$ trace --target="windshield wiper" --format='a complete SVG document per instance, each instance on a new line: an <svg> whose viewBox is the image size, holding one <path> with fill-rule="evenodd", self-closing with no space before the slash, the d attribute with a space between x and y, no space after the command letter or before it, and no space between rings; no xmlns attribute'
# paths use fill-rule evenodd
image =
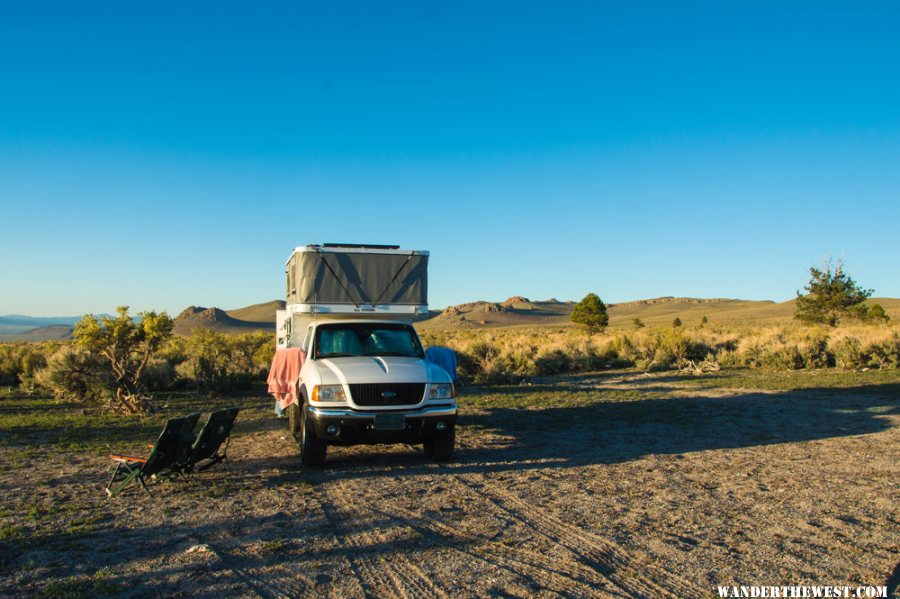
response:
<svg viewBox="0 0 900 599"><path fill-rule="evenodd" d="M335 352L331 353L321 354L317 356L317 359L323 359L339 357L363 357L358 354L343 353Z"/></svg>

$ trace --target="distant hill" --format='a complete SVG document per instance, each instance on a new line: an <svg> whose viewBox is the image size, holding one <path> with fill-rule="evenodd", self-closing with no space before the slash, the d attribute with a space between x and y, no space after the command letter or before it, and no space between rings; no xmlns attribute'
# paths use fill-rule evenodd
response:
<svg viewBox="0 0 900 599"><path fill-rule="evenodd" d="M37 317L22 315L6 315L0 317L0 336L4 336L21 334L29 332L34 329L48 326L61 325L73 326L82 316L42 317Z"/></svg>
<svg viewBox="0 0 900 599"><path fill-rule="evenodd" d="M771 301L663 297L607 305L611 329L632 327L634 318L639 318L646 326L669 325L677 316L687 325L700 322L705 316L711 324L778 324L790 321L794 313L794 300L778 303ZM514 296L502 302L477 301L448 307L435 316L416 324L424 331L457 328L482 328L512 326L569 325L574 302L561 302L556 300L532 301L520 296ZM900 318L900 299L886 298L872 298L868 303L880 303L895 322Z"/></svg>
<svg viewBox="0 0 900 599"><path fill-rule="evenodd" d="M611 328L624 328L632 326L634 318L639 318L648 326L670 324L677 316L686 325L700 323L704 316L713 324L746 324L769 325L782 324L792 321L795 309L795 299L782 302L728 299L666 298L659 298L654 300L642 300L614 305L609 310ZM889 298L873 298L866 303L870 304L879 303L884 307L893 320L900 318L900 300Z"/></svg>
<svg viewBox="0 0 900 599"><path fill-rule="evenodd" d="M276 310L285 309L286 302L282 300L276 300L268 302L257 304L241 308L226 311L229 317L242 321L274 325L276 318Z"/></svg>
<svg viewBox="0 0 900 599"><path fill-rule="evenodd" d="M14 334L4 335L0 336L0 342L36 342L58 340L67 340L72 338L73 326L62 324L64 325L51 325L34 328Z"/></svg>
<svg viewBox="0 0 900 599"><path fill-rule="evenodd" d="M560 302L554 299L542 301L533 301L521 296L513 296L501 302L476 301L449 307L432 318L422 321L417 325L424 329L433 328L439 329L528 325L555 324L567 324L574 305L572 302Z"/></svg>
<svg viewBox="0 0 900 599"><path fill-rule="evenodd" d="M641 300L616 304L609 308L610 320L610 327L632 327L634 318L640 318L647 326L666 324L671 324L676 317L681 319L684 324L698 323L705 317L712 323L763 321L774 321L790 319L793 314L793 301L778 303L766 300L762 301L730 299L723 298L710 299L664 297L647 300Z"/></svg>
<svg viewBox="0 0 900 599"><path fill-rule="evenodd" d="M223 333L236 333L251 332L257 330L274 331L275 318L273 309L271 321L250 321L233 317L230 313L215 307L210 308L195 306L191 306L180 313L175 319L174 333L177 335L190 336L196 329L201 328ZM261 304L233 311L244 314L252 314L263 313L259 307L266 304Z"/></svg>
<svg viewBox="0 0 900 599"><path fill-rule="evenodd" d="M794 300L778 303L770 301L662 297L608 305L611 330L632 328L634 318L639 318L646 326L669 325L677 316L686 325L699 323L705 315L711 324L785 324L793 318ZM568 326L575 302L552 299L534 301L522 296L514 296L500 302L477 301L451 306L443 310L433 310L427 315L417 319L416 326L422 331L520 326ZM275 311L284 307L284 301L276 300L226 311L215 307L190 306L175 318L175 335L189 336L199 327L223 333L242 333L256 331L274 332ZM72 325L82 317L35 317L12 315L0 317L0 342L19 342L71 339ZM900 298L872 298L867 302L881 304L894 322L900 321Z"/></svg>

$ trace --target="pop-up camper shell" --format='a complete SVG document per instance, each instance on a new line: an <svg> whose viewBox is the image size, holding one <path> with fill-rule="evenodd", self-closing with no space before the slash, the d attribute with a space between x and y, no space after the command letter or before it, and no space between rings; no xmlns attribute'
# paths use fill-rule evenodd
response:
<svg viewBox="0 0 900 599"><path fill-rule="evenodd" d="M427 314L427 272L429 251L402 250L395 246L325 244L296 247L286 264L286 308L278 311L276 320L278 347L297 347L303 340L298 338L310 320L326 318L376 318L411 321L416 315Z"/></svg>

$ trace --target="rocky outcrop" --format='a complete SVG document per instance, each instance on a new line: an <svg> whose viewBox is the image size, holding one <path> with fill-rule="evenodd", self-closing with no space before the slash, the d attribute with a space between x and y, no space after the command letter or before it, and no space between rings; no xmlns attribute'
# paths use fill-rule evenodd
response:
<svg viewBox="0 0 900 599"><path fill-rule="evenodd" d="M194 321L228 322L233 320L225 311L215 307L208 308L197 306L190 306L184 310L176 317L175 322Z"/></svg>

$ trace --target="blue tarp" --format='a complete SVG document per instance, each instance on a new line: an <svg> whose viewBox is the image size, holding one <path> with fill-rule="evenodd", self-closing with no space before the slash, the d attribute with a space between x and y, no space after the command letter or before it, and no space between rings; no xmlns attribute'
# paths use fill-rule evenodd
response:
<svg viewBox="0 0 900 599"><path fill-rule="evenodd" d="M450 375L453 382L458 383L456 354L453 350L445 347L428 347L425 352L426 359L442 368Z"/></svg>

